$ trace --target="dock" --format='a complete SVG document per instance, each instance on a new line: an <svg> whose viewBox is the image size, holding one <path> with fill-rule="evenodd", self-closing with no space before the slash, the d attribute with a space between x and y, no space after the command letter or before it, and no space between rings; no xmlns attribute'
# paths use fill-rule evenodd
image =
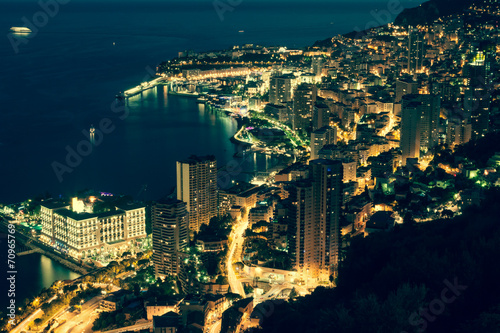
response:
<svg viewBox="0 0 500 333"><path fill-rule="evenodd" d="M123 95L124 98L128 98L141 93L144 91L151 89L161 84L165 84L167 79L164 77L159 77L150 81L144 82L139 85L124 92Z"/></svg>

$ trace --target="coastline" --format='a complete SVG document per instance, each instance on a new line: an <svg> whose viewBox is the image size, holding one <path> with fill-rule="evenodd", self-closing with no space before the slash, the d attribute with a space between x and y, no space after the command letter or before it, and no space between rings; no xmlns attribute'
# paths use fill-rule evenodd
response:
<svg viewBox="0 0 500 333"><path fill-rule="evenodd" d="M54 252L46 245L42 243L38 240L30 237L20 232L16 232L16 236L17 242L22 244L26 247L30 249L29 253L39 253L46 256L55 261L59 263L70 270L76 273L84 275L89 272L83 265L76 262L64 256L58 254ZM0 232L3 232L6 227L5 223L9 223L5 219L1 225Z"/></svg>
<svg viewBox="0 0 500 333"><path fill-rule="evenodd" d="M33 250L37 253L39 253L59 263L63 266L76 273L83 275L85 275L89 273L90 272L81 266L78 266L77 264L70 261L57 255L56 253L43 250L44 249L37 248Z"/></svg>

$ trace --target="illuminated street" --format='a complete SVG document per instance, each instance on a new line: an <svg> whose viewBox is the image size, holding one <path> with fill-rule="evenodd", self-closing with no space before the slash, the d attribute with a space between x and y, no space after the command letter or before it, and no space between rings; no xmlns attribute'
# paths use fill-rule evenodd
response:
<svg viewBox="0 0 500 333"><path fill-rule="evenodd" d="M235 253L240 253L244 240L244 231L247 229L249 221L248 220L248 213L241 219L239 219L237 224L235 225L231 234L231 238L232 240L226 264L227 269L228 273L228 278L231 290L234 293L240 294L244 299L245 295L243 285L238 280L236 276L232 265L234 261L237 262L239 258L237 256L235 261Z"/></svg>
<svg viewBox="0 0 500 333"><path fill-rule="evenodd" d="M66 312L60 317L56 319L60 322L66 320L66 322L55 330L54 329L55 333L60 333L91 332L91 328L94 321L98 314L95 310L99 307L99 303L105 297L101 296L96 296L89 301L83 304L82 307L81 313L70 312ZM78 326L79 329L75 331Z"/></svg>

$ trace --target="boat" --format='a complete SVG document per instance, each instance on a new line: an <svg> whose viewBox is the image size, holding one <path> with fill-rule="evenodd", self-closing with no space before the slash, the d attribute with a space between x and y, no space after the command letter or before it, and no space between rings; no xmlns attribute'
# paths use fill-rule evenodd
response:
<svg viewBox="0 0 500 333"><path fill-rule="evenodd" d="M18 33L31 33L32 31L32 30L26 27L12 27L10 28L11 32Z"/></svg>
<svg viewBox="0 0 500 333"><path fill-rule="evenodd" d="M198 97L199 95L199 94L195 92L183 91L174 91L170 90L169 89L168 94L173 95L189 97Z"/></svg>
<svg viewBox="0 0 500 333"><path fill-rule="evenodd" d="M204 96L200 96L197 100L198 103L200 104L204 104L207 100L208 99Z"/></svg>
<svg viewBox="0 0 500 333"><path fill-rule="evenodd" d="M95 133L95 129L93 125L91 125L90 130L90 134L94 134Z"/></svg>

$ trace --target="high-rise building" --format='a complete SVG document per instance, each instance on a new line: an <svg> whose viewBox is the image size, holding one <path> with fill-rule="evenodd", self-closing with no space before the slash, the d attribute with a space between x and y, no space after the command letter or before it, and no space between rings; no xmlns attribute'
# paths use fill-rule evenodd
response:
<svg viewBox="0 0 500 333"><path fill-rule="evenodd" d="M325 126L311 133L311 143L310 141L311 149L311 160L317 159L319 155L319 151L326 145L331 144L337 144L337 129L338 128L334 127Z"/></svg>
<svg viewBox="0 0 500 333"><path fill-rule="evenodd" d="M352 159L344 159L343 161L342 159L343 169L343 182L346 183L351 182L355 182L357 177L356 178L357 170L357 162Z"/></svg>
<svg viewBox="0 0 500 333"><path fill-rule="evenodd" d="M337 270L339 249L341 245L339 220L342 200L342 189L343 167L342 162L338 161L318 159L310 162L310 179L295 182L291 188L289 199L291 201L289 217L290 230L295 233L290 238L289 251L294 256L293 263L299 275L306 283L310 281L328 281L330 275Z"/></svg>
<svg viewBox="0 0 500 333"><path fill-rule="evenodd" d="M325 160L318 159L310 162L311 172L311 179L313 183L313 205L316 234L317 240L312 241L318 242L318 246L315 250L315 256L319 258L317 275L320 280L327 280L337 267L339 251L341 245L340 232L340 219L342 195L343 166L341 161Z"/></svg>
<svg viewBox="0 0 500 333"><path fill-rule="evenodd" d="M400 145L402 153L402 165L405 166L407 158L420 158L420 125L422 112L421 111L421 102L415 97L419 95L405 95L402 100L402 107Z"/></svg>
<svg viewBox="0 0 500 333"><path fill-rule="evenodd" d="M321 76L324 65L324 58L320 57L313 57L311 61L311 67L312 73L316 76Z"/></svg>
<svg viewBox="0 0 500 333"><path fill-rule="evenodd" d="M312 130L314 131L325 126L329 126L330 111L329 107L326 105L322 103L316 103L313 107L312 126Z"/></svg>
<svg viewBox="0 0 500 333"><path fill-rule="evenodd" d="M424 42L422 34L416 29L410 28L408 36L408 65L407 67L408 73L412 74L420 72L422 70L424 55Z"/></svg>
<svg viewBox="0 0 500 333"><path fill-rule="evenodd" d="M304 83L297 87L294 94L293 105L293 119L292 123L293 129L306 129L309 125L312 119L313 107L316 101L317 95L317 89L316 85L312 84L306 84Z"/></svg>
<svg viewBox="0 0 500 333"><path fill-rule="evenodd" d="M453 116L448 118L448 121L446 135L446 143L451 146L463 144L468 142L471 138L471 125L468 119L460 116Z"/></svg>
<svg viewBox="0 0 500 333"><path fill-rule="evenodd" d="M270 78L269 101L272 104L285 104L292 101L295 78L293 75L284 75L282 76L276 76Z"/></svg>
<svg viewBox="0 0 500 333"><path fill-rule="evenodd" d="M156 277L164 277L169 275L176 276L180 273L180 269L182 256L182 252L187 248L189 240L189 221L186 203L182 201L173 199L164 199L153 204L152 208L153 250L153 254L152 259L154 264Z"/></svg>
<svg viewBox="0 0 500 333"><path fill-rule="evenodd" d="M417 94L418 92L418 84L411 79L409 78L406 78L402 79L398 79L396 82L396 87L395 102L397 103L401 102L403 96L407 94Z"/></svg>
<svg viewBox="0 0 500 333"><path fill-rule="evenodd" d="M186 202L190 220L189 227L193 232L198 232L201 224L208 224L211 218L217 215L217 165L215 156L204 156L202 157L192 156L185 160L177 162L177 199Z"/></svg>
<svg viewBox="0 0 500 333"><path fill-rule="evenodd" d="M289 197L287 200L289 211L288 220L288 251L292 259L292 263L295 268L300 268L307 272L308 267L318 260L313 255L318 244L315 243L313 237L314 232L313 205L313 197L312 182L309 180L300 180L293 183L289 190Z"/></svg>
<svg viewBox="0 0 500 333"><path fill-rule="evenodd" d="M485 61L485 57L483 53L479 52L471 63L467 64L464 68L465 87L466 87L464 95L464 109L469 115L471 120L472 134L472 138L475 139L479 138L485 135L488 131L490 102L491 97L490 94L490 63Z"/></svg>
<svg viewBox="0 0 500 333"><path fill-rule="evenodd" d="M420 151L426 152L432 149L439 143L438 132L439 118L441 102L440 96L429 94L409 94L403 96L402 101L401 141L400 146L402 151L403 165L406 165L406 158L420 158Z"/></svg>
<svg viewBox="0 0 500 333"><path fill-rule="evenodd" d="M421 127L420 132L420 150L428 151L435 147L439 142L439 120L441 105L441 100L440 96L436 95L428 94L419 94L419 99L421 103L422 118L420 124Z"/></svg>

